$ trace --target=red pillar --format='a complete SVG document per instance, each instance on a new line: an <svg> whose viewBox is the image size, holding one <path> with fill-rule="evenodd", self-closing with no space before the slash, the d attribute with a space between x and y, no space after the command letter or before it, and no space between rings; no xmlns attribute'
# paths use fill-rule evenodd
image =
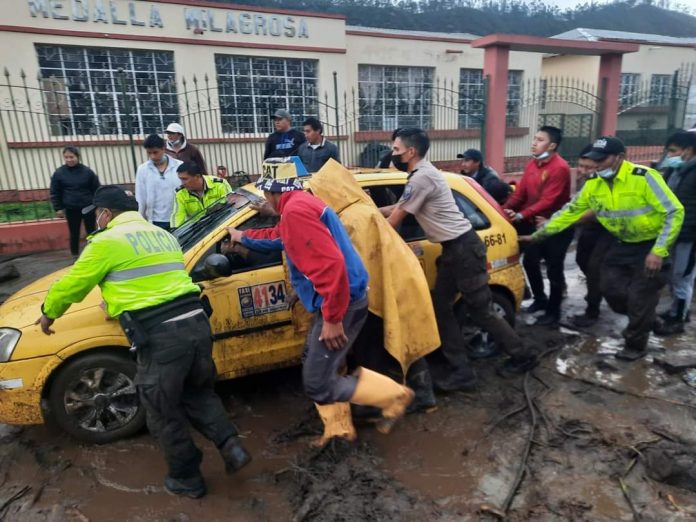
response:
<svg viewBox="0 0 696 522"><path fill-rule="evenodd" d="M600 115L600 135L612 135L616 134L619 105L620 85L622 61L622 54L602 54L600 60L598 83L600 96L603 96L602 112Z"/></svg>
<svg viewBox="0 0 696 522"><path fill-rule="evenodd" d="M488 90L488 98L486 106L485 148L484 153L485 162L502 175L504 171L506 116L508 80L509 46L494 45L485 48L483 75L489 79Z"/></svg>

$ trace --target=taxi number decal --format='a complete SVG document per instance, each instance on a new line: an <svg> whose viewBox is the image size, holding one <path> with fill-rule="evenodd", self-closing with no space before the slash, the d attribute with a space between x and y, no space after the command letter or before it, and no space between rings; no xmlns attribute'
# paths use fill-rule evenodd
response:
<svg viewBox="0 0 696 522"><path fill-rule="evenodd" d="M264 315L280 311L287 310L286 294L284 280L271 283L256 285L248 287L242 287L238 289L241 313L243 318Z"/></svg>
<svg viewBox="0 0 696 522"><path fill-rule="evenodd" d="M507 243L506 236L503 232L498 234L494 234L490 235L484 237L484 243L486 247L490 247L495 246L502 245Z"/></svg>

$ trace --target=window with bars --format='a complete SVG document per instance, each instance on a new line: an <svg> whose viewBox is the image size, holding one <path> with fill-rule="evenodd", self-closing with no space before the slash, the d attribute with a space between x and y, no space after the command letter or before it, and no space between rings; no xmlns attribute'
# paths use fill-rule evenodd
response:
<svg viewBox="0 0 696 522"><path fill-rule="evenodd" d="M308 116L317 115L318 109L317 80L318 64L316 60L273 58L227 55L215 55L215 61L218 80L221 122L224 133L268 133L273 131L272 116L277 109L286 109L292 114L294 122L301 122Z"/></svg>
<svg viewBox="0 0 696 522"><path fill-rule="evenodd" d="M480 128L484 117L485 105L483 83L483 71L479 69L460 69L459 96L459 128ZM523 72L518 70L509 70L508 75L508 82L506 116L506 127L518 127L522 92L522 78Z"/></svg>
<svg viewBox="0 0 696 522"><path fill-rule="evenodd" d="M174 68L174 52L84 47L35 45L43 82L45 110L48 114L52 134L60 136L87 135L114 135L127 134L129 130L128 110L130 111L133 134L161 133L168 123L179 119Z"/></svg>
<svg viewBox="0 0 696 522"><path fill-rule="evenodd" d="M625 109L638 104L640 83L640 74L636 73L622 73L620 82L619 103L620 109Z"/></svg>
<svg viewBox="0 0 696 522"><path fill-rule="evenodd" d="M427 129L431 127L431 118L433 86L433 69L424 67L412 67L369 65L358 65L359 79L359 127L360 131L379 130L391 131L399 127L412 126Z"/></svg>
<svg viewBox="0 0 696 522"><path fill-rule="evenodd" d="M650 95L650 105L657 106L665 106L669 105L671 95L672 79L672 75L668 74L654 74L651 76Z"/></svg>

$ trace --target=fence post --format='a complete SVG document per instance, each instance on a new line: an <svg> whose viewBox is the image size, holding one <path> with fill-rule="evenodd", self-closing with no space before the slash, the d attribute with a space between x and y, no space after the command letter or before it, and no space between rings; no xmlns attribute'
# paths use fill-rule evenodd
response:
<svg viewBox="0 0 696 522"><path fill-rule="evenodd" d="M595 133L596 137L602 136L604 127L603 123L605 118L604 114L606 110L606 104L605 102L607 93L608 85L607 87L608 81L607 77L602 77L599 83L598 89L599 89L598 95L597 112L596 126Z"/></svg>
<svg viewBox="0 0 696 522"><path fill-rule="evenodd" d="M679 84L679 69L673 75L671 88L669 110L667 123L668 135L676 128L676 120L677 104Z"/></svg>
<svg viewBox="0 0 696 522"><path fill-rule="evenodd" d="M126 93L125 72L123 68L118 68L119 77L119 81L124 102L124 106L126 113L127 128L131 153L134 175L137 171L138 165L136 157L134 140L133 135L132 113L129 99Z"/></svg>
<svg viewBox="0 0 696 522"><path fill-rule="evenodd" d="M340 142L339 114L339 98L338 94L337 73L336 71L333 71L334 101L335 121L336 129L336 135L335 137L337 148Z"/></svg>
<svg viewBox="0 0 696 522"><path fill-rule="evenodd" d="M487 121L487 110L488 98L489 76L487 75L483 77L482 91L482 105L483 105L481 113L482 113L481 126L480 133L481 131L480 140L480 151L485 154L486 149ZM504 172L500 172L501 176ZM488 158L485 158L486 163Z"/></svg>

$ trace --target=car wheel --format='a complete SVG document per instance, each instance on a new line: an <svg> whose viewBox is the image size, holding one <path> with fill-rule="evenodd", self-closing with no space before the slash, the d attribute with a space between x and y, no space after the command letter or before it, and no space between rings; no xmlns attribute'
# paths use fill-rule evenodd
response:
<svg viewBox="0 0 696 522"><path fill-rule="evenodd" d="M471 349L482 344L496 346L490 334L482 330L474 325L463 307L459 307L457 311L457 316L463 337ZM515 322L515 310L514 305L510 298L503 292L492 288L492 306L495 313L504 319L514 328Z"/></svg>
<svg viewBox="0 0 696 522"><path fill-rule="evenodd" d="M62 368L52 384L48 397L51 416L62 429L81 441L100 444L107 443L135 434L143 428L145 421L145 411L139 401L136 387L134 381L136 370L135 362L126 356L114 353L103 352L85 355L69 362Z"/></svg>

